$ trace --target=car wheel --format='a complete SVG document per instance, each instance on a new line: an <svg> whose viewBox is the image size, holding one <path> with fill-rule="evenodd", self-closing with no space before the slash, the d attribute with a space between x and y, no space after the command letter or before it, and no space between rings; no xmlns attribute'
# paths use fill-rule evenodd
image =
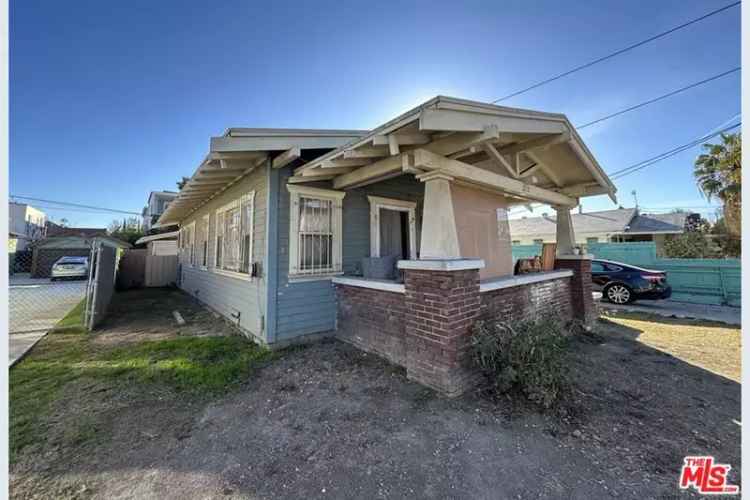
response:
<svg viewBox="0 0 750 500"><path fill-rule="evenodd" d="M633 294L631 289L625 285L617 283L606 286L604 291L604 295L608 301L617 304L627 304L633 300Z"/></svg>

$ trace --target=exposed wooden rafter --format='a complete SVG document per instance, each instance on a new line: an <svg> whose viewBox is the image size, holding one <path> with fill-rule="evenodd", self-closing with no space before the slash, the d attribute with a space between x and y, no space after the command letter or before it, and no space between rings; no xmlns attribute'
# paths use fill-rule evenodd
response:
<svg viewBox="0 0 750 500"><path fill-rule="evenodd" d="M576 199L554 191L527 184L522 181L488 171L479 167L438 155L424 149L417 149L407 153L405 164L429 171L437 170L465 182L487 188L493 189L530 200L556 205L567 206L574 206L578 203Z"/></svg>
<svg viewBox="0 0 750 500"><path fill-rule="evenodd" d="M301 157L301 150L298 146L293 148L289 149L275 157L272 162L272 167L276 169L281 168L289 164L297 159Z"/></svg>
<svg viewBox="0 0 750 500"><path fill-rule="evenodd" d="M355 150L348 150L343 152L343 158L347 159L356 158L380 158L385 157L389 155L388 149L381 147L362 147Z"/></svg>
<svg viewBox="0 0 750 500"><path fill-rule="evenodd" d="M399 145L423 145L429 143L431 139L428 134L418 133L401 133L396 132L386 135L375 135L372 142L374 146L385 146L389 145L390 137L396 137Z"/></svg>
<svg viewBox="0 0 750 500"><path fill-rule="evenodd" d="M500 154L493 144L487 142L482 145L483 149L494 163L504 168L512 177L517 178L519 177L518 167L517 163L514 167L502 154Z"/></svg>
<svg viewBox="0 0 750 500"><path fill-rule="evenodd" d="M510 155L544 147L549 147L561 143L570 141L570 136L569 132L563 132L563 133L548 135L526 141L510 144L499 149L500 154L505 154Z"/></svg>

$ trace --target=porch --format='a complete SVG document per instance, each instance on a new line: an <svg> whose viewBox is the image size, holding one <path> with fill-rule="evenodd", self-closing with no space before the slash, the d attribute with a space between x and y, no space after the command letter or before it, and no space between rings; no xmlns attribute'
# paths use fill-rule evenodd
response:
<svg viewBox="0 0 750 500"><path fill-rule="evenodd" d="M473 375L467 364L467 350L473 322L489 317L512 321L543 314L590 323L594 318L590 279L590 257L577 253L570 214L580 197L607 193L614 198L615 190L564 115L533 112L439 97L397 118L361 138L296 168L287 185L292 194L323 188L317 195L335 202L331 227L312 247L320 255L320 241L331 246L330 257L326 256L325 267L333 266L332 280L337 295L337 336L405 367L410 378L448 394L459 394L473 384ZM557 210L556 261L552 272L514 276L508 213L514 206L543 202ZM315 236L302 235L301 222L292 216L290 239L291 261L315 273L315 262L305 258L307 241L315 242ZM410 198L385 194L395 186L409 186ZM305 209L298 203L299 217L306 217ZM341 248L335 244L338 227Z"/></svg>

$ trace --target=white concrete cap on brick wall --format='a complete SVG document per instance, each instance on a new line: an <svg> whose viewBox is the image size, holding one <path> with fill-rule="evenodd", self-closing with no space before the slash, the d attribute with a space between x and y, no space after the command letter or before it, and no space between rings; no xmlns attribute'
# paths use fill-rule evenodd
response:
<svg viewBox="0 0 750 500"><path fill-rule="evenodd" d="M420 270L443 271L454 271L480 269L484 268L485 264L483 259L426 259L424 260L400 260L397 265L398 269Z"/></svg>

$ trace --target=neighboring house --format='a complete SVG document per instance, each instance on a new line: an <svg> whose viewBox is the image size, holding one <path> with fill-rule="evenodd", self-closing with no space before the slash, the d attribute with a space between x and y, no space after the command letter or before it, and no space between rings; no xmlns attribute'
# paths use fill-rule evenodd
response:
<svg viewBox="0 0 750 500"><path fill-rule="evenodd" d="M16 239L16 251L24 251L30 243L45 236L45 228L47 221L47 217L44 212L27 204L14 202L9 202L9 230L11 235L15 235Z"/></svg>
<svg viewBox="0 0 750 500"><path fill-rule="evenodd" d="M177 240L179 235L179 231L172 231L174 232L169 232L146 236L139 238L135 244L139 245L146 244L148 251L148 255L159 256L174 255L178 255L178 251Z"/></svg>
<svg viewBox="0 0 750 500"><path fill-rule="evenodd" d="M637 208L618 208L620 209L575 214L571 216L576 244L583 245L596 243L617 242L652 241L656 243L657 251L661 250L666 235L684 233L686 222L692 215L686 212L663 214L641 214ZM544 214L540 217L527 217L509 220L511 236L513 244L528 245L555 241L556 233L556 217Z"/></svg>
<svg viewBox="0 0 750 500"><path fill-rule="evenodd" d="M177 194L176 192L168 191L152 191L149 195L147 204L142 211L142 223L144 233L147 233L172 201L176 198Z"/></svg>
<svg viewBox="0 0 750 500"><path fill-rule="evenodd" d="M50 276L52 265L60 258L64 256L89 256L91 251L91 244L95 240L107 246L119 249L131 248L129 244L107 235L105 229L83 228L62 228L66 231L61 234L50 236L35 242L31 247L33 251L31 273L31 278L46 278Z"/></svg>
<svg viewBox="0 0 750 500"><path fill-rule="evenodd" d="M594 317L588 256L574 255L569 213L580 197L607 194L614 199L615 188L564 115L511 108L439 96L369 131L232 128L210 141L210 151L158 221L159 225L180 224L180 287L240 327L250 337L274 347L314 336L331 334L406 367L408 377L449 394L459 394L474 382L466 373L466 345L474 320L491 316L509 320L550 313L591 323ZM508 209L537 201L558 207L558 270L533 276L513 276Z"/></svg>

